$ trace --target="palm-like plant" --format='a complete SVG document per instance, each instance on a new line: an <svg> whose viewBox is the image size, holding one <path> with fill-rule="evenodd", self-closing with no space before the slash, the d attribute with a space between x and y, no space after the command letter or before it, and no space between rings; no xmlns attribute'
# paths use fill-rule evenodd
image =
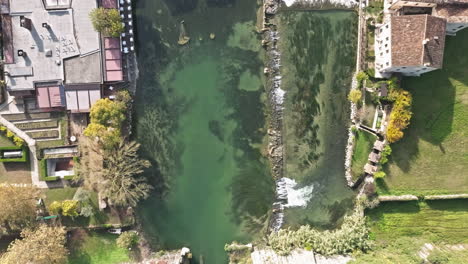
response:
<svg viewBox="0 0 468 264"><path fill-rule="evenodd" d="M135 206L142 199L147 198L152 188L147 182L145 178L140 175L143 171L151 165L149 161L140 158L137 153L140 146L141 145L133 141L129 142L122 140L119 145L109 152L107 157L105 159L104 180L102 183L102 193L111 200L113 204L121 206Z"/></svg>

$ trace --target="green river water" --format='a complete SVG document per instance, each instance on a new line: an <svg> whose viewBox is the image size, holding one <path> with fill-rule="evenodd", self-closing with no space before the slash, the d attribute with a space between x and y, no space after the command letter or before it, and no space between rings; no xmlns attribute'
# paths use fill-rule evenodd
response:
<svg viewBox="0 0 468 264"><path fill-rule="evenodd" d="M260 36L255 32L256 16L259 6L252 0L140 0L136 4L139 78L136 102L136 138L142 145L142 155L153 163L153 168L146 174L156 188L154 194L141 205L139 213L144 231L155 249L190 247L198 261L201 255L207 264L227 263L227 257L223 245L232 241L249 242L259 237L266 225L271 207L275 199L274 182L269 172L269 164L262 154L265 150L266 119L263 65L264 54L260 47ZM293 45L285 51L284 63L292 68L284 80L288 94L285 106L295 110L284 114L286 126L299 127L316 123L318 133L304 132L314 137L300 137L300 133L287 132L286 143L290 148L303 151L287 152L287 176L295 179L302 185L315 184L314 197L307 208L288 208L286 222L293 226L302 223L311 223L323 226L333 225L351 205L352 193L344 186L343 165L347 118L346 91L352 67L349 62L354 60L354 52L339 51L347 46L340 40L353 41L353 31L346 32L355 18L353 13L337 11L314 15L317 20L284 14L283 19L290 19L291 29L285 30L284 45ZM294 45L301 49L311 48L316 43L323 45L301 61L296 58L303 55L294 51ZM331 23L331 30L326 30L318 24L323 38L310 36L310 28L321 22ZM189 45L181 46L177 44L181 28L180 21L185 21L185 30L190 39ZM301 111L296 103L321 108L319 112L308 108ZM310 90L301 88L293 82L301 79ZM303 155L314 158L315 153L321 157L314 161L304 161ZM300 74L298 69L313 70L311 76ZM315 140L320 140L320 147L306 147ZM329 51L325 48L338 43L339 47ZM315 62L317 54L321 52L322 62ZM301 114L307 115L306 119L296 118ZM301 37L311 38L303 44ZM215 33L215 40L210 39L210 33Z"/></svg>

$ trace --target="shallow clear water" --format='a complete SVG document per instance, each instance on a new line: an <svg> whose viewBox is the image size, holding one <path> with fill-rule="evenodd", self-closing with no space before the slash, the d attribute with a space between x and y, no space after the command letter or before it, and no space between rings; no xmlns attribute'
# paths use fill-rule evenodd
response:
<svg viewBox="0 0 468 264"><path fill-rule="evenodd" d="M355 12L335 10L329 11L281 11L280 20L282 25L279 29L282 58L282 70L283 80L282 87L286 92L284 117L285 167L285 177L293 179L298 183L299 194L311 199L305 207L294 207L286 209L286 224L290 226L309 224L319 227L333 228L352 205L353 192L346 185L344 164L347 135L346 128L349 123L349 104L346 97L350 87L355 64L357 16Z"/></svg>
<svg viewBox="0 0 468 264"><path fill-rule="evenodd" d="M142 0L137 2L138 32L138 60L140 71L136 104L137 112L136 128L137 138L142 144L142 154L155 164L148 176L158 188L149 200L144 202L139 211L144 228L155 248L171 248L190 247L197 258L202 255L206 263L225 263L227 259L223 244L234 241L248 242L263 228L274 197L274 184L270 176L267 162L260 153L265 133L262 76L262 65L259 36L255 32L257 4L253 0L225 1L217 6L207 5L205 1L199 1L196 8L184 11L176 3L150 0ZM177 45L181 20L185 21L185 30L190 39L188 46ZM210 32L215 34L214 41L209 38Z"/></svg>

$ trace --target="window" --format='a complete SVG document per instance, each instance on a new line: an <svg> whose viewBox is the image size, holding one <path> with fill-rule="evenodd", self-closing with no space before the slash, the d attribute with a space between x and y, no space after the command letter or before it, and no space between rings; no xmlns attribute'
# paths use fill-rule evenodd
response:
<svg viewBox="0 0 468 264"><path fill-rule="evenodd" d="M389 27L388 23L386 26L387 30Z"/></svg>
<svg viewBox="0 0 468 264"><path fill-rule="evenodd" d="M408 67L403 67L401 68L406 69Z"/></svg>
<svg viewBox="0 0 468 264"><path fill-rule="evenodd" d="M383 56L383 52L382 53L381 51L380 56Z"/></svg>
<svg viewBox="0 0 468 264"><path fill-rule="evenodd" d="M386 37L387 42L389 39L389 37Z"/></svg>
<svg viewBox="0 0 468 264"><path fill-rule="evenodd" d="M422 70L426 70L428 69L424 67L423 69L422 67Z"/></svg>
<svg viewBox="0 0 468 264"><path fill-rule="evenodd" d="M461 25L459 26L457 27L460 28L464 27L465 26Z"/></svg>
<svg viewBox="0 0 468 264"><path fill-rule="evenodd" d="M386 62L386 65L389 66L389 62Z"/></svg>
<svg viewBox="0 0 468 264"><path fill-rule="evenodd" d="M386 51L387 55L389 52L388 48Z"/></svg>
<svg viewBox="0 0 468 264"><path fill-rule="evenodd" d="M388 44L385 44L385 47L388 47Z"/></svg>

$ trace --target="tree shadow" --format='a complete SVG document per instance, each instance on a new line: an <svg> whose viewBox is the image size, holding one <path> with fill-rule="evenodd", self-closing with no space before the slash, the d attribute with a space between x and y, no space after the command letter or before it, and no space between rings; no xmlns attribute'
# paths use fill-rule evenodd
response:
<svg viewBox="0 0 468 264"><path fill-rule="evenodd" d="M370 217L371 220L375 221L379 221L383 218L385 214L394 213L405 213L412 214L420 212L420 206L418 201L399 201L395 202L381 202L377 208L371 209L366 209L366 215Z"/></svg>
<svg viewBox="0 0 468 264"><path fill-rule="evenodd" d="M403 88L411 92L413 96L412 112L413 112L411 123L408 128L404 131L405 135L403 139L393 145L393 153L390 161L396 164L399 168L405 172L409 171L411 167L411 162L420 155L418 145L420 139L439 147L441 157L446 153L446 146L444 146L444 141L452 132L454 116L454 107L456 103L456 81L468 86L468 80L465 68L468 68L468 60L459 54L463 52L464 47L468 46L468 31L462 31L455 37L447 37L443 69L434 71L423 75L420 77L407 77L403 78L402 83Z"/></svg>

